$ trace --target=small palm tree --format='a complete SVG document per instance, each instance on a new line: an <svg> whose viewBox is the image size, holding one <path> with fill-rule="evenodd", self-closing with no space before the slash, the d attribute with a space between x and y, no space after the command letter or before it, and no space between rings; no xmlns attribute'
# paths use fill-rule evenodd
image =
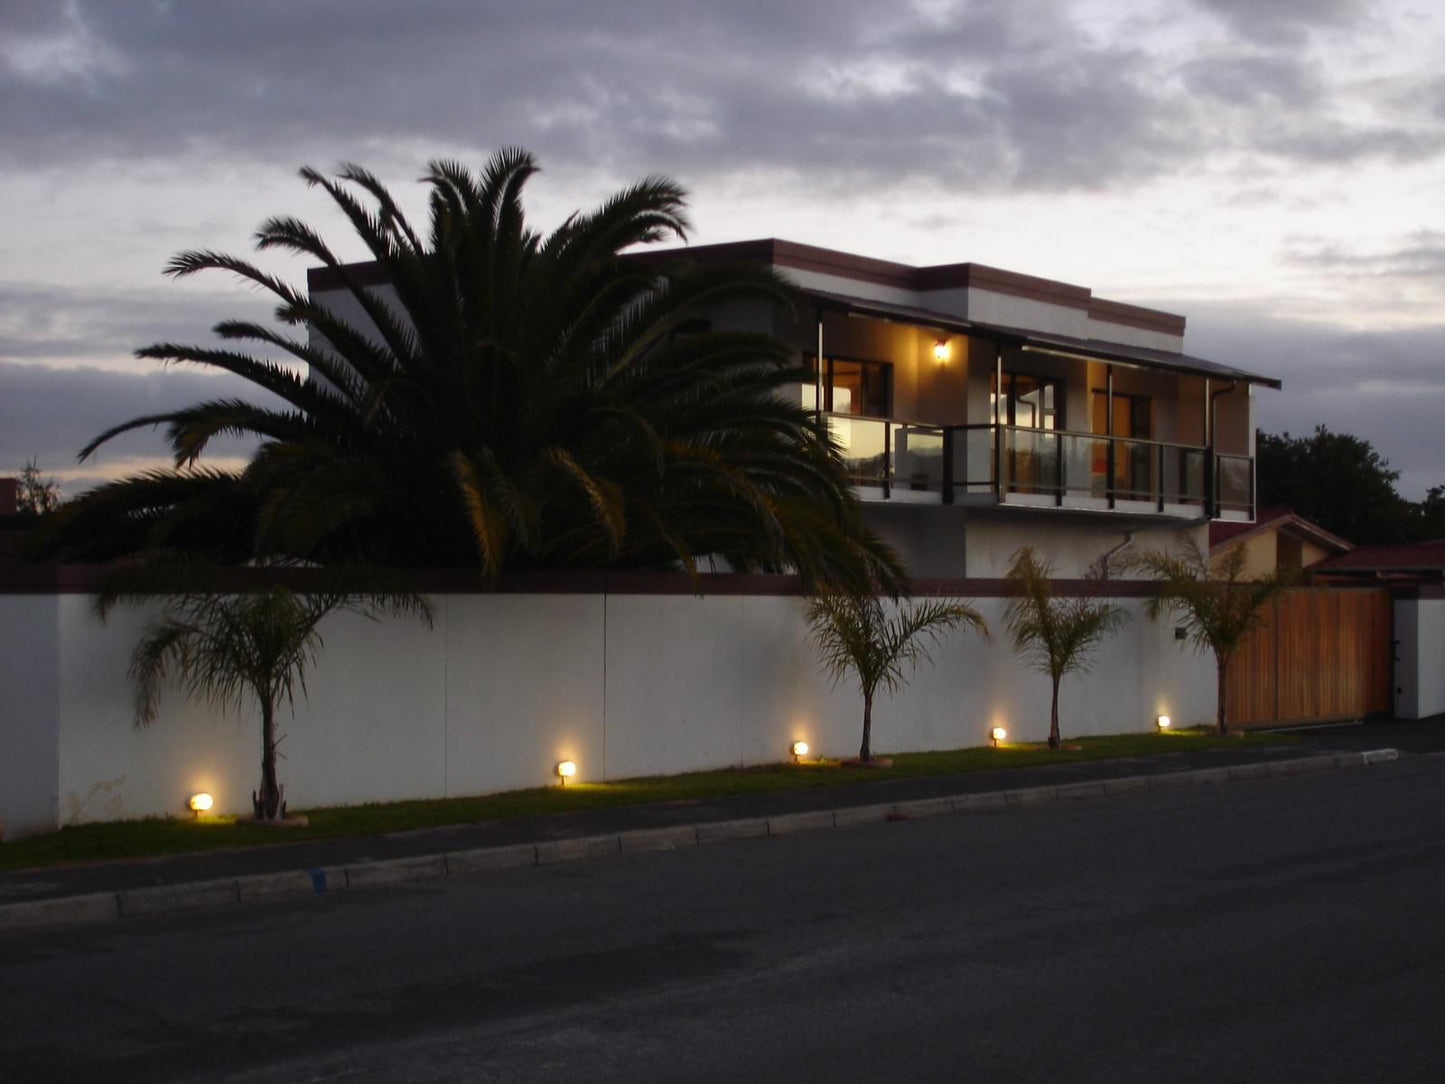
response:
<svg viewBox="0 0 1445 1084"><path fill-rule="evenodd" d="M222 708L241 706L250 695L260 705L262 720L261 782L252 799L257 821L275 821L285 816L284 792L277 778L276 710L283 699L293 705L297 686L305 696L305 674L323 645L318 624L335 611L351 611L373 619L386 615L414 614L431 626L431 606L423 597L401 593L363 595L336 591L301 595L281 585L229 595L198 591L165 597L163 615L148 626L133 651L129 674L134 683L135 724L147 725L156 719L162 691L172 674L187 694ZM157 597L151 590L113 587L100 595L96 606L102 620L119 601L137 602Z"/></svg>
<svg viewBox="0 0 1445 1084"><path fill-rule="evenodd" d="M1007 577L1018 593L1006 603L1006 622L1016 649L1037 669L1049 675L1052 683L1049 747L1056 750L1060 745L1059 698L1060 683L1066 674L1089 670L1093 648L1113 633L1128 617L1120 607L1086 596L1055 598L1052 592L1050 565L1037 556L1031 546L1024 546L1015 552Z"/></svg>
<svg viewBox="0 0 1445 1084"><path fill-rule="evenodd" d="M1161 583L1147 605L1151 620L1167 613L1184 622L1196 650L1211 650L1215 657L1217 674L1217 728L1219 735L1227 735L1226 681L1229 664L1248 633L1263 623L1262 606L1289 583L1285 578L1273 573L1251 578L1244 577L1245 552L1238 546L1212 561L1192 538L1183 537L1178 554L1147 550L1132 561L1134 567L1158 577Z"/></svg>
<svg viewBox="0 0 1445 1084"><path fill-rule="evenodd" d="M929 659L929 644L936 642L946 631L965 623L986 636L988 630L982 615L965 603L928 602L900 607L891 619L878 596L833 592L816 595L810 601L808 615L813 640L835 685L851 672L856 675L864 700L862 740L858 759L865 763L871 761L871 731L873 698L880 685L892 693L905 684L905 663L914 668Z"/></svg>

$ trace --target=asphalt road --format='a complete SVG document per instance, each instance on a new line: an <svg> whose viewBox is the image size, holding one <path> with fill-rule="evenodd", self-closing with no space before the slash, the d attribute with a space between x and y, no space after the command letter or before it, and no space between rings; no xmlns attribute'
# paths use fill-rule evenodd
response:
<svg viewBox="0 0 1445 1084"><path fill-rule="evenodd" d="M322 1081L737 1080L1404 1081L1440 1079L1445 1049L1445 756L1420 756L1391 764L1314 775L1138 794L553 866L223 911L0 936L0 1079L7 1081Z"/></svg>

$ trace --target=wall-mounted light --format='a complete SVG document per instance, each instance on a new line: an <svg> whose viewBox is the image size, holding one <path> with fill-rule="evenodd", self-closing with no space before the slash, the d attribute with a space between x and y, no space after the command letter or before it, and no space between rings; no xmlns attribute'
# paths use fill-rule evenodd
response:
<svg viewBox="0 0 1445 1084"><path fill-rule="evenodd" d="M214 797L208 792L199 792L190 796L188 800L188 808L198 816L212 809L214 804Z"/></svg>
<svg viewBox="0 0 1445 1084"><path fill-rule="evenodd" d="M807 756L810 751L810 745L805 741L799 740L791 743L790 750L794 764L800 763L802 758Z"/></svg>
<svg viewBox="0 0 1445 1084"><path fill-rule="evenodd" d="M555 765L555 774L559 777L560 785L565 786L568 780L576 776L577 766L575 762L571 760L562 760Z"/></svg>
<svg viewBox="0 0 1445 1084"><path fill-rule="evenodd" d="M1007 732L1005 728L1001 726L996 726L990 729L989 736L994 747L1007 738Z"/></svg>
<svg viewBox="0 0 1445 1084"><path fill-rule="evenodd" d="M1155 721L1157 730L1162 731L1168 730L1172 725L1172 721L1169 715L1163 714L1157 715Z"/></svg>
<svg viewBox="0 0 1445 1084"><path fill-rule="evenodd" d="M937 339L933 347L933 358L936 363L941 364L946 363L949 357L950 349L947 340L943 339Z"/></svg>

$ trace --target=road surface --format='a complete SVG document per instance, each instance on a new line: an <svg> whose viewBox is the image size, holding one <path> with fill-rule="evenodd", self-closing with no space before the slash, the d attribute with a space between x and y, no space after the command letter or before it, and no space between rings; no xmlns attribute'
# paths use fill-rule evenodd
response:
<svg viewBox="0 0 1445 1084"><path fill-rule="evenodd" d="M1440 1079L1445 1057L1445 756L1418 756L1390 764L1316 775L1153 792L606 859L164 918L0 935L0 1080L21 1081L786 1081L810 1080L999 1081L1391 1081Z"/></svg>

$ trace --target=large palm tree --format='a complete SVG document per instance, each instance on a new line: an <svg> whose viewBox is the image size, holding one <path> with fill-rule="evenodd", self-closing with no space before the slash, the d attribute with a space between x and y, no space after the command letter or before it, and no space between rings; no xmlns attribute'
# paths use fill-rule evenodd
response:
<svg viewBox="0 0 1445 1084"><path fill-rule="evenodd" d="M276 296L278 327L228 319L213 329L220 338L304 362L310 375L243 350L161 343L137 351L140 357L206 366L239 375L283 402L277 409L229 398L123 422L95 438L81 457L128 430L163 425L177 467L99 487L59 518L49 538L49 552L78 559L106 558L141 549L180 548L230 560L253 556L413 565L479 563L486 573L537 567L685 567L716 556L738 570L797 570L809 582L898 585L897 559L863 525L838 450L788 391L807 378L785 346L769 335L715 329L697 318L711 307L747 299L768 307L788 301L786 283L762 267L692 265L685 251L639 256L623 250L687 234L684 192L667 178L649 177L544 235L526 225L520 195L537 167L529 154L515 149L498 153L478 175L453 162L433 162L423 180L430 190L428 230L422 235L372 173L350 165L331 178L307 168L301 176L331 197L373 256L387 286L354 273L312 228L293 218L271 218L257 232L257 249L295 254L332 270L356 319L243 260L213 251L182 252L167 267L174 277L224 269ZM240 474L191 472L213 438L222 434L260 437L260 450Z"/></svg>
<svg viewBox="0 0 1445 1084"><path fill-rule="evenodd" d="M1049 747L1056 750L1061 744L1059 717L1060 686L1064 675L1090 669L1093 650L1128 618L1127 613L1118 606L1087 595L1062 598L1053 594L1050 563L1036 555L1032 547L1024 546L1015 552L1006 577L1015 593L1005 606L1005 620L1017 651L1051 679Z"/></svg>

